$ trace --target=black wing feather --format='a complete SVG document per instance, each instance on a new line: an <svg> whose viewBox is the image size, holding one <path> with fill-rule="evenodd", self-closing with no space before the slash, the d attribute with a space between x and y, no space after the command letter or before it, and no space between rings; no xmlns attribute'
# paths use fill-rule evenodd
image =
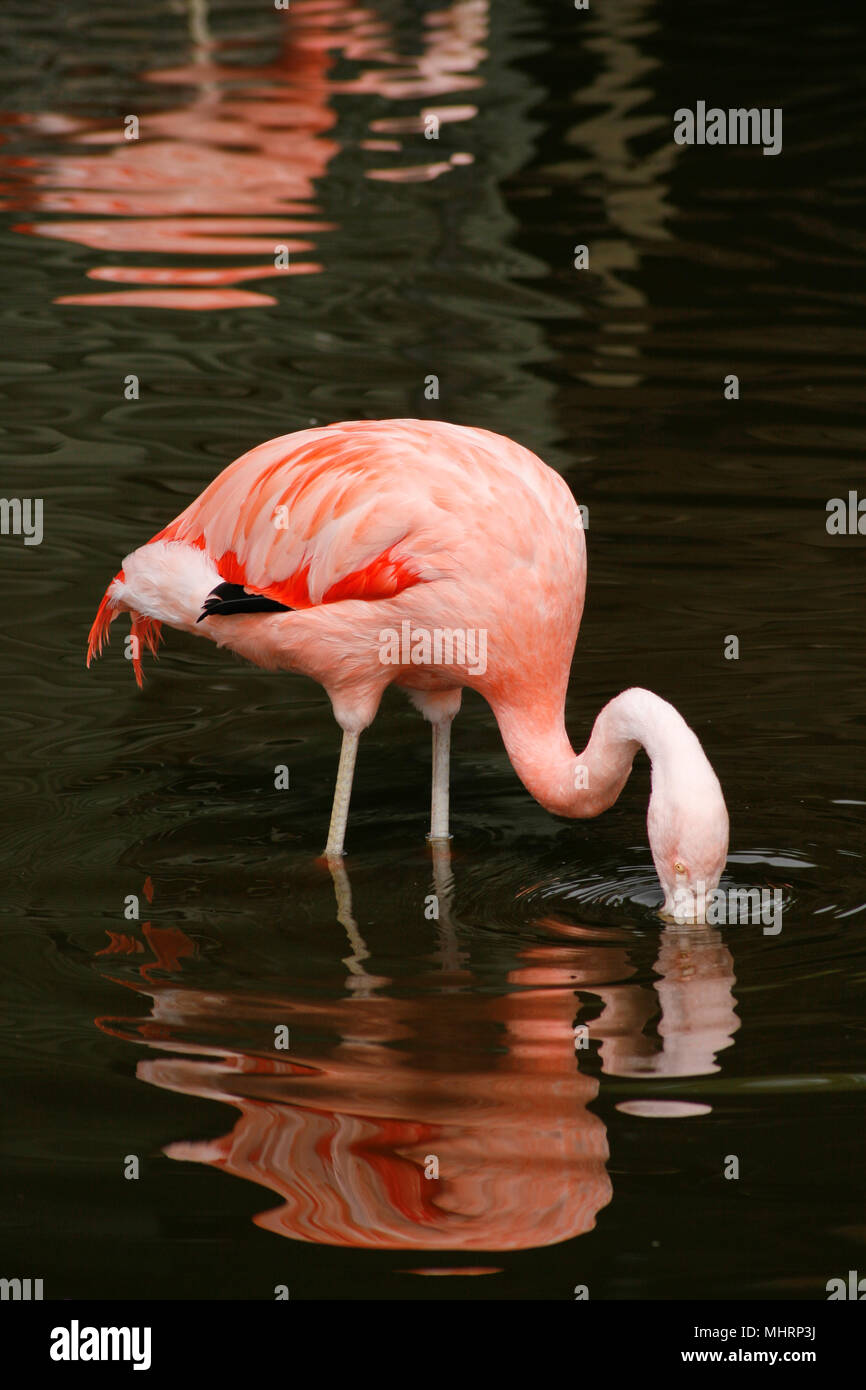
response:
<svg viewBox="0 0 866 1390"><path fill-rule="evenodd" d="M262 612L293 611L290 607L265 596L249 592L241 585L224 582L214 588L204 601L203 610L196 621L200 623L205 617Z"/></svg>

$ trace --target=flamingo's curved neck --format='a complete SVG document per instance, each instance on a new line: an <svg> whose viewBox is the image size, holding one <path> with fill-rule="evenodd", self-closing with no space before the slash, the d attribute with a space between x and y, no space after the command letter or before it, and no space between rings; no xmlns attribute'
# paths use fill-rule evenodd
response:
<svg viewBox="0 0 866 1390"><path fill-rule="evenodd" d="M564 727L563 712L543 707L533 710L506 704L494 709L508 754L521 781L537 801L550 812L573 818L595 817L616 801L630 773L635 755L643 746L653 763L653 790L663 788L672 794L685 781L697 755L704 764L706 760L697 738L672 706L647 690L629 689L611 700L598 714L589 741L581 753L575 753Z"/></svg>

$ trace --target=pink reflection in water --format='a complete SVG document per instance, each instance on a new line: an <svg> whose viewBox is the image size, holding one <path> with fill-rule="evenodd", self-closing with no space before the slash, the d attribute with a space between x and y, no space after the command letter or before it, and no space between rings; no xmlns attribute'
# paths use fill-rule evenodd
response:
<svg viewBox="0 0 866 1390"><path fill-rule="evenodd" d="M285 26L282 58L263 69L219 63L220 44L207 34L206 9L195 18L190 65L145 74L149 82L191 87L189 104L141 117L140 140L126 141L120 120L113 130L60 113L0 116L3 125L28 126L71 150L46 158L0 157L5 206L55 214L82 214L84 219L19 223L15 230L111 252L147 252L191 258L174 266L95 266L87 276L145 288L66 295L57 303L209 310L273 305L273 295L234 287L246 281L320 272L323 265L309 257L317 233L333 230L333 224L315 220L314 188L341 147L332 134L337 118L331 102L335 94L372 94L392 100L424 99L479 86L475 70L482 59L488 0L466 0L425 17L422 54L409 59L395 52L384 20L342 0L297 0L276 18ZM400 131L417 141L433 117L441 124L473 118L476 107L430 105L417 114L373 121L372 132ZM471 157L459 154L406 167L367 171L369 178L399 182L435 179ZM208 269L194 263L201 256L256 256L254 264ZM328 75L338 56L366 65L357 78L335 81ZM400 152L400 140L360 141L361 147Z"/></svg>
<svg viewBox="0 0 866 1390"><path fill-rule="evenodd" d="M171 1055L138 1063L139 1078L167 1090L223 1101L239 1113L231 1131L216 1140L172 1143L164 1151L174 1159L206 1164L269 1189L280 1204L254 1218L258 1227L296 1240L355 1248L502 1251L552 1245L587 1232L611 1197L605 1124L586 1108L597 1096L597 1082L578 1071L573 1044L574 992L583 977L571 951L554 988L524 982L521 967L508 975L509 992L494 999L468 990L410 999L359 995L333 1000L280 993L267 996L241 991L212 994L155 979L153 964L141 967L142 984L130 986L153 1000L149 1019L99 1020L102 1029ZM291 1027L292 1051L284 1059L267 1047L276 1021ZM181 961L175 930L167 951L148 925L145 935L152 949ZM261 1034L262 1047L226 1045L227 1034ZM135 952L133 939L117 937L109 950L115 955ZM439 1175L427 1176L433 1156Z"/></svg>
<svg viewBox="0 0 866 1390"><path fill-rule="evenodd" d="M659 940L653 990L635 982L626 931L598 931L547 918L570 942L515 946L515 962L498 994L477 988L451 914L450 868L433 860L440 909L441 973L424 975L422 991L394 998L389 980L368 970L369 953L357 928L345 866L333 869L338 915L352 948L345 996L237 989L210 992L184 985L179 975L192 964L196 948L182 930L142 924L142 935L151 953L122 984L152 1001L148 1018L96 1020L105 1031L167 1055L138 1063L139 1079L178 1093L222 1101L238 1113L231 1131L213 1141L175 1141L164 1152L176 1160L203 1163L267 1188L280 1204L254 1218L260 1228L298 1240L357 1248L499 1251L535 1248L569 1240L590 1230L612 1195L605 1124L590 1108L600 1084L582 1069L586 1032L599 1046L602 1073L645 1081L618 1109L635 1116L672 1117L707 1113L709 1107L678 1096L653 1096L654 1080L712 1074L737 1029L732 958L716 931L664 932ZM144 944L131 934L114 933L101 956L143 956ZM586 1027L577 1025L581 994L599 998L603 1009ZM277 1024L290 1029L291 1049L282 1054L273 1047ZM658 1042L645 1031L656 1013Z"/></svg>

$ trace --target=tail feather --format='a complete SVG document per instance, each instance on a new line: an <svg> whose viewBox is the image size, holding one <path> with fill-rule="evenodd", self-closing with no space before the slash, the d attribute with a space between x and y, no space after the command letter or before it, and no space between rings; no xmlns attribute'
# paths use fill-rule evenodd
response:
<svg viewBox="0 0 866 1390"><path fill-rule="evenodd" d="M208 594L221 579L213 563L202 551L180 542L149 542L125 558L123 567L109 586L101 602L89 634L87 665L100 654L109 639L109 628L114 619L124 610L130 613L133 640L130 653L137 683L143 685L141 656L144 647L156 656L163 624L194 631L196 621Z"/></svg>
<svg viewBox="0 0 866 1390"><path fill-rule="evenodd" d="M110 625L122 611L130 612L131 633L133 640L130 651L136 681L140 689L143 684L142 659L142 649L147 648L156 658L162 637L161 631L162 623L158 620L137 612L116 595L116 586L124 583L124 573L122 569L104 595L89 633L86 663L88 669L95 657L99 656L110 640Z"/></svg>
<svg viewBox="0 0 866 1390"><path fill-rule="evenodd" d="M163 624L158 620L144 615L132 613L131 632L133 638L132 649L132 659L136 682L140 689L143 685L142 660L142 644L146 647L157 660L158 658L158 647L162 639L161 629Z"/></svg>
<svg viewBox="0 0 866 1390"><path fill-rule="evenodd" d="M89 633L86 664L89 669L93 659L101 654L105 645L110 641L110 625L125 607L112 593L116 585L124 582L124 573L122 569L109 586L100 604Z"/></svg>

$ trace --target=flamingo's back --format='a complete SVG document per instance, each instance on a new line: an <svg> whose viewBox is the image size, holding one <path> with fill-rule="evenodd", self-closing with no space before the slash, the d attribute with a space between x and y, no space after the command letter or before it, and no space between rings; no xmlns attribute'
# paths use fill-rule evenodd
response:
<svg viewBox="0 0 866 1390"><path fill-rule="evenodd" d="M510 530L517 545L526 520L525 497L529 493L554 521L575 508L563 481L522 446L486 431L434 421L350 421L286 435L259 445L226 468L194 502L154 539L181 540L205 548L226 581L243 583L296 609L346 598L386 598L417 582L438 577L450 546L469 529L480 539L492 528Z"/></svg>

